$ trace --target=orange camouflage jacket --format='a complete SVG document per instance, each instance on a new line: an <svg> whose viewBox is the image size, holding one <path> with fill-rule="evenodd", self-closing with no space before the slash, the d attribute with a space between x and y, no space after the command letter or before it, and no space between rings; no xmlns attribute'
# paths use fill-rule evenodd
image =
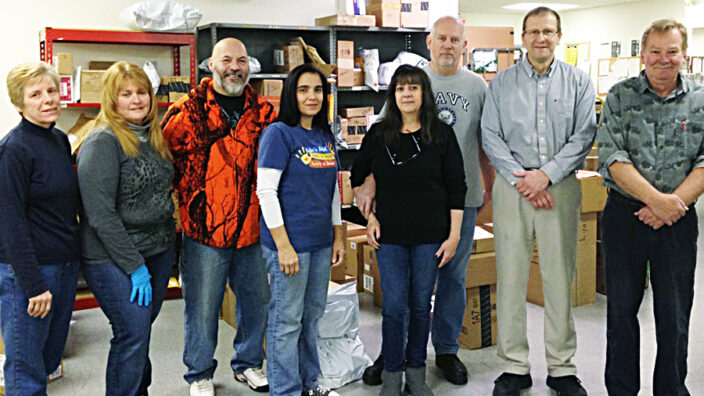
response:
<svg viewBox="0 0 704 396"><path fill-rule="evenodd" d="M260 98L250 85L246 85L244 112L236 126L232 129L227 118L215 99L212 79L205 77L197 87L170 107L161 122L164 136L173 156L176 170L173 183L179 203L179 211L183 232L199 243L218 248L244 247L259 242L259 204L255 187L259 138L262 132L277 116L270 102Z"/></svg>

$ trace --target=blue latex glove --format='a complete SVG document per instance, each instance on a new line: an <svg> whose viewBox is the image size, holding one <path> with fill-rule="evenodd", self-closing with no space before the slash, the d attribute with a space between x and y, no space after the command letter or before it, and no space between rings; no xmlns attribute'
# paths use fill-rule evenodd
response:
<svg viewBox="0 0 704 396"><path fill-rule="evenodd" d="M152 288L150 282L151 277L146 266L144 264L133 272L130 276L132 284L132 288L130 302L134 302L135 298L138 293L138 304L141 305L148 306L152 299Z"/></svg>

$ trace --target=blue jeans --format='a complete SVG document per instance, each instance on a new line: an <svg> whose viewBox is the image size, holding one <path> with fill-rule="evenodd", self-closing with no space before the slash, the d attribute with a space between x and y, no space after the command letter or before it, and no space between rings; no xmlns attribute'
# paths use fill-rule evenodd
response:
<svg viewBox="0 0 704 396"><path fill-rule="evenodd" d="M463 317L466 304L466 273L472 245L477 212L477 208L465 207L461 229L460 241L457 247L455 256L444 266L438 272L437 288L432 321L432 341L436 354L457 354L459 350L458 338L460 334L463 321Z"/></svg>
<svg viewBox="0 0 704 396"><path fill-rule="evenodd" d="M640 390L640 331L638 313L643 297L648 261L650 266L657 349L654 372L652 376L653 386L652 394L656 396L681 396L690 394L685 383L688 370L687 362L690 319L694 295L694 282L697 256L698 218L693 204L685 215L672 225L655 230L643 223L633 214L640 206L612 197L608 199L602 215L602 251L605 265L607 289L607 337L605 381L609 395L637 395Z"/></svg>
<svg viewBox="0 0 704 396"><path fill-rule="evenodd" d="M106 370L106 395L126 396L143 394L151 383L152 366L149 357L149 348L152 324L160 312L175 259L173 246L163 252L145 258L145 263L151 276L152 294L152 303L148 306L139 306L137 300L130 302L132 286L131 277L111 260L101 264L84 264L82 269L89 287L109 321L113 332Z"/></svg>
<svg viewBox="0 0 704 396"><path fill-rule="evenodd" d="M215 248L199 243L183 234L180 263L183 296L185 304L185 340L183 360L188 369L184 377L188 383L212 378L218 362L213 358L217 343L219 316L227 280L236 297L236 313L237 331L233 343L235 354L231 361L231 367L234 372L240 373L249 368L261 366L264 358L263 342L266 329L267 316L266 312L269 302L270 294L265 265L262 259L259 243L241 248Z"/></svg>
<svg viewBox="0 0 704 396"><path fill-rule="evenodd" d="M9 264L0 263L0 324L5 347L6 360L4 365L5 391L7 395L35 396L46 395L47 377L59 366L65 345L74 304L79 267L78 262L61 264L40 266L39 270L52 294L51 310L44 319L31 317L27 312L28 298L21 289Z"/></svg>
<svg viewBox="0 0 704 396"><path fill-rule="evenodd" d="M299 396L303 390L317 388L320 369L317 346L318 323L325 310L332 254L332 247L309 252L298 253L300 273L290 277L280 270L277 251L262 246L262 251L270 277L272 297L269 307L269 320L267 334L267 346L268 352L267 375L269 382L270 395L284 395Z"/></svg>
<svg viewBox="0 0 704 396"><path fill-rule="evenodd" d="M415 245L382 244L377 252L382 292L384 297L382 312L382 354L384 358L385 371L398 372L406 368L424 368L427 355L426 346L429 338L431 298L437 276L440 259L434 255L440 246L440 243ZM405 330L407 327L407 342L404 349Z"/></svg>

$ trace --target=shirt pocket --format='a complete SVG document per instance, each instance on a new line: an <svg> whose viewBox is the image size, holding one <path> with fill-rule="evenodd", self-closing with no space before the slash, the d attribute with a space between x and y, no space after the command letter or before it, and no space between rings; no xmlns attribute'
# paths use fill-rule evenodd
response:
<svg viewBox="0 0 704 396"><path fill-rule="evenodd" d="M574 118L574 107L573 103L558 103L557 108L557 120L556 125L561 129L557 130L560 132L564 131L568 136L572 134L573 130Z"/></svg>
<svg viewBox="0 0 704 396"><path fill-rule="evenodd" d="M704 122L698 121L692 121L685 119L675 121L675 135L679 137L675 139L679 154L685 159L695 159L699 153L704 137Z"/></svg>

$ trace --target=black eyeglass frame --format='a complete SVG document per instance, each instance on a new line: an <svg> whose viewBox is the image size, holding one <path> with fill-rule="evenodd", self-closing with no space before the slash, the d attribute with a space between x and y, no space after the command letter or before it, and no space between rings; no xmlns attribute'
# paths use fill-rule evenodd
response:
<svg viewBox="0 0 704 396"><path fill-rule="evenodd" d="M412 135L411 133L411 138L412 138L415 144L418 151L412 155L412 156L405 160L397 162L395 159L395 155L391 153L390 149L385 144L385 148L393 166L402 166L418 157L418 156L422 151L418 141L413 133Z"/></svg>

